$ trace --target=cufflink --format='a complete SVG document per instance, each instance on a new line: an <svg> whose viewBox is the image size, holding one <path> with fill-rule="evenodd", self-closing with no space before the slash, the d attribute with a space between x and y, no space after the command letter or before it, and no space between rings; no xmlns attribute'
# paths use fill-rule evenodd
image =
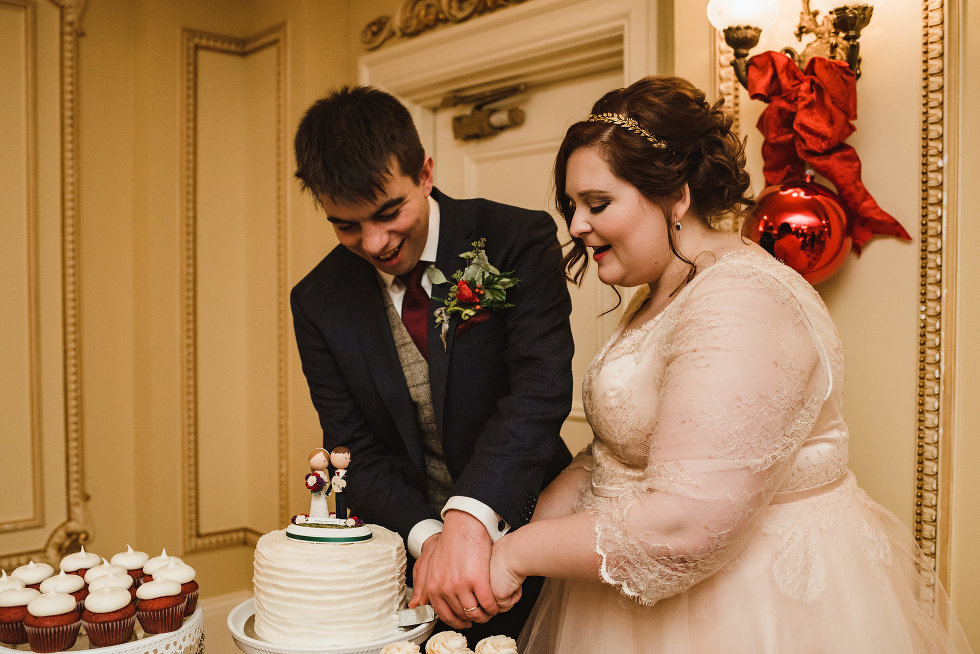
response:
<svg viewBox="0 0 980 654"><path fill-rule="evenodd" d="M500 532L504 531L506 524L503 520L499 520L497 524L497 530Z"/></svg>

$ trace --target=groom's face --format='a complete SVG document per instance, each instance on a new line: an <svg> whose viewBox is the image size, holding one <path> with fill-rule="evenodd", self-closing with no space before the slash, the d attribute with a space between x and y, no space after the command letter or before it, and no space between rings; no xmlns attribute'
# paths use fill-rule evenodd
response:
<svg viewBox="0 0 980 654"><path fill-rule="evenodd" d="M376 200L355 204L340 204L321 197L321 203L340 243L349 250L367 261L378 270L394 275L408 273L420 259L428 236L429 197L433 183L433 160L427 156L420 171L418 184L402 172L397 161L393 161L391 169L394 173Z"/></svg>

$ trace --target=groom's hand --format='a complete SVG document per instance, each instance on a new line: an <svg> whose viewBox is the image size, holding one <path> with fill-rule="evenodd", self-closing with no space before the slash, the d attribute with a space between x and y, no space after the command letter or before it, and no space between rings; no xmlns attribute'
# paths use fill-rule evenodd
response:
<svg viewBox="0 0 980 654"><path fill-rule="evenodd" d="M498 612L498 606L491 589L489 576L492 541L484 525L470 514L457 510L450 510L445 514L443 532L427 540L421 553L420 562L424 561L424 566L420 572L418 562L412 573L421 572L424 576L424 588L420 597L426 597L439 617L449 626L459 629L468 628L475 622L484 623ZM430 548L426 548L433 539L437 539Z"/></svg>

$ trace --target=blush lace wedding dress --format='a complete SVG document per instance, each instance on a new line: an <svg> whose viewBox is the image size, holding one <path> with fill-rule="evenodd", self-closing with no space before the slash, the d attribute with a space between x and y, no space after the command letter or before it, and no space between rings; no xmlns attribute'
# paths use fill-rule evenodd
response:
<svg viewBox="0 0 980 654"><path fill-rule="evenodd" d="M859 488L848 466L848 430L842 416L843 350L836 329L817 292L794 271L764 253L732 252L699 273L658 316L631 329L621 326L591 363L584 386L584 406L596 438L572 465L592 469L591 484L581 488L576 507L596 515L595 541L603 581L548 580L519 643L521 653L603 653L865 653L914 654L970 651L940 583L906 527ZM634 299L623 323L644 303L645 292Z"/></svg>

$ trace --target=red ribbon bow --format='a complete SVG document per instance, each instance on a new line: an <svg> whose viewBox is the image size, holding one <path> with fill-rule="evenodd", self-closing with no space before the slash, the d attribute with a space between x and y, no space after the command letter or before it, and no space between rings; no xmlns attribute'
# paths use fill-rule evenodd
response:
<svg viewBox="0 0 980 654"><path fill-rule="evenodd" d="M910 236L895 218L879 207L861 180L861 164L855 149L843 143L855 129L850 121L856 119L856 78L845 62L819 57L810 58L802 72L788 56L770 51L751 57L748 68L748 89L752 98L769 103L756 124L765 139L762 148L765 180L769 186L804 178L804 161L835 185L849 220L855 252L875 234L886 234L909 240Z"/></svg>

